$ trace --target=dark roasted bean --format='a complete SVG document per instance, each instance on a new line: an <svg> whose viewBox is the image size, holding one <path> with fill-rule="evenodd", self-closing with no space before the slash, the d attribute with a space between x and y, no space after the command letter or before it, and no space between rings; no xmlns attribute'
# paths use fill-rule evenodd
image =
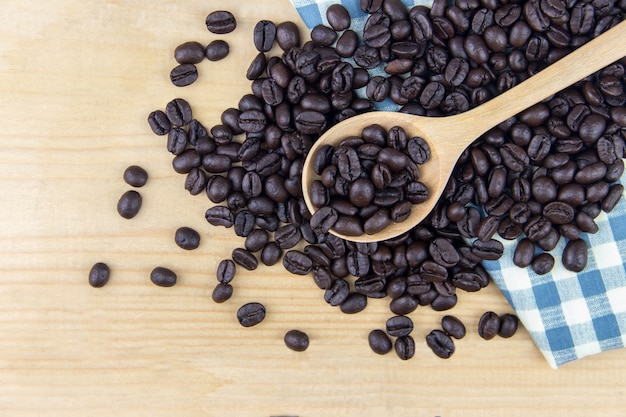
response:
<svg viewBox="0 0 626 417"><path fill-rule="evenodd" d="M284 342L287 347L292 350L298 352L304 351L308 348L309 344L309 336L304 332L300 330L294 329L286 332L284 336Z"/></svg>
<svg viewBox="0 0 626 417"><path fill-rule="evenodd" d="M258 261L256 257L250 252L243 248L237 248L232 251L232 260L237 264L248 270L255 270L258 265Z"/></svg>
<svg viewBox="0 0 626 417"><path fill-rule="evenodd" d="M170 269L163 267L156 267L151 271L150 275L150 279L155 285L163 287L171 287L175 285L177 281L177 276L175 272Z"/></svg>
<svg viewBox="0 0 626 417"><path fill-rule="evenodd" d="M205 22L208 30L212 33L218 34L222 34L229 33L235 30L237 24L236 20L234 16L231 12L225 11L215 11L210 13L207 17Z"/></svg>
<svg viewBox="0 0 626 417"><path fill-rule="evenodd" d="M495 312L488 311L483 314L480 319L478 325L478 332L479 336L486 340L490 340L496 336L499 330L500 326L500 318Z"/></svg>
<svg viewBox="0 0 626 417"><path fill-rule="evenodd" d="M509 338L513 336L517 332L519 321L518 317L512 314L507 313L500 316L500 327L498 331L498 336L505 338Z"/></svg>
<svg viewBox="0 0 626 417"><path fill-rule="evenodd" d="M142 203L142 198L141 194L134 190L129 190L122 194L117 204L117 208L118 214L122 217L126 219L131 219L135 217L141 209Z"/></svg>
<svg viewBox="0 0 626 417"><path fill-rule="evenodd" d="M454 338L458 340L463 338L466 333L466 329L464 325L456 316L447 315L442 318L441 323L442 328L445 333Z"/></svg>
<svg viewBox="0 0 626 417"><path fill-rule="evenodd" d="M451 357L455 350L455 345L452 339L447 334L440 330L432 330L426 337L426 342L428 346L437 356L441 358L446 359Z"/></svg>
<svg viewBox="0 0 626 417"><path fill-rule="evenodd" d="M243 305L238 309L237 314L237 318L240 324L244 327L250 327L258 324L262 322L266 315L266 309L264 305L260 303L256 302L251 302Z"/></svg>
<svg viewBox="0 0 626 417"><path fill-rule="evenodd" d="M95 288L100 288L107 284L110 278L110 267L106 263L100 262L96 262L91 268L88 277L88 281L91 286Z"/></svg>

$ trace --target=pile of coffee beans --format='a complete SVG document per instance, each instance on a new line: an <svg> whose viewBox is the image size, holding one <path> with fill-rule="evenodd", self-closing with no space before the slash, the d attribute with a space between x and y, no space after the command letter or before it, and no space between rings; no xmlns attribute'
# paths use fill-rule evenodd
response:
<svg viewBox="0 0 626 417"><path fill-rule="evenodd" d="M333 230L347 236L371 235L380 232L393 223L399 223L407 219L411 212L412 205L424 202L428 196L428 190L425 184L419 181L420 173L419 166L430 159L430 148L422 137L409 138L403 127L397 126L393 127L388 131L379 125L373 124L364 128L360 136L346 138L336 147L325 145L319 148L312 157L314 172L321 177L311 184L310 198L313 205L318 209L312 216L310 223L313 230L318 236Z"/></svg>
<svg viewBox="0 0 626 417"><path fill-rule="evenodd" d="M431 9L420 5L409 10L398 0L360 0L361 10L370 14L362 34L351 29L351 16L341 4L327 9L328 26L320 25L311 30L311 40L302 44L297 24L259 21L250 39L258 50L245 75L251 82L251 93L242 97L237 107L224 110L220 121L207 129L193 116L190 104L179 98L150 114L147 121L155 134L166 136L175 171L186 176L185 187L193 196L204 192L212 203L205 218L211 224L230 228L246 242L219 264L213 300L225 303L231 296L237 267L253 271L261 263L270 267L281 261L291 274L311 275L327 303L350 315L365 309L369 298L388 298L392 316L385 329L374 329L367 338L373 351L384 355L394 347L399 358L408 359L415 355L415 341L409 333L414 326L408 315L421 305L445 312L457 304L457 291L476 292L488 285L491 279L480 262L499 259L503 252L502 240L519 240L513 261L520 267L531 267L540 274L549 272L556 261L551 252L562 238L568 241L560 260L567 270L582 271L587 263L587 246L580 234L597 232L595 216L616 206L624 190L616 181L622 176L626 120L625 63L623 59L491 129L463 153L436 208L419 226L391 240L365 244L343 240L327 232L343 215L344 230L353 230L355 211L341 212L346 203L326 200L327 190L340 188L352 207L379 212L384 205L368 192L380 177L382 183L396 179L383 170L350 201L350 192L336 182L359 181L360 175L351 172L369 165L352 145L332 152L338 159L325 168L336 172L334 186L320 188L320 218L313 217L303 201L301 179L303 163L313 143L329 127L359 113L372 111L376 102L394 103L401 112L430 116L452 115L476 106L514 86L623 20L624 1L531 0L522 2L490 0L435 0ZM438 357L449 358L455 350L453 339L465 336L465 326L458 320L445 315L441 330L432 330L425 342ZM182 44L175 54L183 68L174 69L172 82L182 86L195 81L193 63L200 58L201 43ZM487 312L480 321L479 333L485 340L498 334L508 338L517 330L517 317ZM233 14L219 10L206 16L207 28L213 33L227 33L237 28ZM243 326L256 325L265 318L265 306L252 302L241 307L236 317ZM285 345L299 352L308 346L308 338L297 332L285 334ZM401 127L396 133L387 132L379 151L395 155ZM152 274L157 285L167 285L177 280L173 271L160 269ZM203 54L215 61L228 55L227 45L219 43ZM126 197L124 213L137 213L136 197ZM268 56L275 43L282 49L280 56ZM413 182L418 176L404 169L402 177ZM368 70L383 67L385 75L371 76ZM90 276L96 283L107 273L95 271Z"/></svg>

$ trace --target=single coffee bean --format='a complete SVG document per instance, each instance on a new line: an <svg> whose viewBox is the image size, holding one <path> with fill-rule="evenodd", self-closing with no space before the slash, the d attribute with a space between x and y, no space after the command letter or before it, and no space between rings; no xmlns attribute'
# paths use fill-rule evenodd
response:
<svg viewBox="0 0 626 417"><path fill-rule="evenodd" d="M260 258L263 264L267 266L271 266L277 263L282 255L283 251L275 242L268 242L263 248L261 252Z"/></svg>
<svg viewBox="0 0 626 417"><path fill-rule="evenodd" d="M180 64L197 64L201 62L204 58L204 48L199 42L191 41L190 42L186 42L176 47L174 54L175 60Z"/></svg>
<svg viewBox="0 0 626 417"><path fill-rule="evenodd" d="M446 359L451 357L455 350L455 345L453 341L449 335L440 330L432 330L426 337L426 342L428 346L437 356L441 358Z"/></svg>
<svg viewBox="0 0 626 417"><path fill-rule="evenodd" d="M413 338L409 335L399 337L395 340L394 347L397 355L400 359L405 360L411 359L415 353L415 343Z"/></svg>
<svg viewBox="0 0 626 417"><path fill-rule="evenodd" d="M535 247L533 243L530 239L525 238L519 241L514 252L513 263L520 268L524 268L528 266L532 263L535 256Z"/></svg>
<svg viewBox="0 0 626 417"><path fill-rule="evenodd" d="M130 185L134 187L141 187L145 185L148 179L148 174L146 170L139 166L135 165L131 165L124 170L123 177L125 182Z"/></svg>
<svg viewBox="0 0 626 417"><path fill-rule="evenodd" d="M356 292L352 292L340 306L340 310L346 314L354 314L364 310L367 305L367 296L363 294Z"/></svg>
<svg viewBox="0 0 626 417"><path fill-rule="evenodd" d="M177 127L188 125L191 121L193 117L191 107L187 101L181 98L177 98L167 103L165 113L172 126Z"/></svg>
<svg viewBox="0 0 626 417"><path fill-rule="evenodd" d="M284 336L284 343L288 348L297 352L301 352L306 350L309 345L309 336L305 332L295 329L286 332Z"/></svg>
<svg viewBox="0 0 626 417"><path fill-rule="evenodd" d="M175 285L177 281L177 276L175 272L165 267L157 267L152 270L150 275L150 279L155 285L163 287L171 287Z"/></svg>
<svg viewBox="0 0 626 417"><path fill-rule="evenodd" d="M196 249L200 243L200 234L195 230L189 227L181 227L176 230L175 235L175 243L183 249L190 250Z"/></svg>
<svg viewBox="0 0 626 417"><path fill-rule="evenodd" d="M351 19L350 15L348 11L345 7L340 4L333 4L326 10L326 14L327 20L329 24L335 31L340 32L349 28L351 23Z"/></svg>
<svg viewBox="0 0 626 417"><path fill-rule="evenodd" d="M586 242L582 239L576 239L568 242L563 251L562 256L562 262L564 267L570 271L576 272L580 272L586 267L588 256L588 250Z"/></svg>
<svg viewBox="0 0 626 417"><path fill-rule="evenodd" d="M279 46L282 50L287 51L300 46L300 35L298 27L294 22L287 21L281 23L277 25L276 32L276 40Z"/></svg>
<svg viewBox="0 0 626 417"><path fill-rule="evenodd" d="M141 194L134 190L129 190L122 194L117 204L117 210L120 216L126 219L132 219L137 215L140 210L142 203L142 198Z"/></svg>
<svg viewBox="0 0 626 417"><path fill-rule="evenodd" d="M237 318L240 324L244 327L249 327L254 326L262 322L266 315L266 309L264 305L260 303L256 302L251 302L243 305L238 309L237 314Z"/></svg>
<svg viewBox="0 0 626 417"><path fill-rule="evenodd" d="M348 297L350 293L349 283L343 278L338 279L334 280L332 284L329 288L325 290L324 297L325 301L332 306L338 306L342 304Z"/></svg>
<svg viewBox="0 0 626 417"><path fill-rule="evenodd" d="M236 271L236 265L232 260L228 259L223 259L218 265L216 273L217 282L221 283L226 284L230 283L233 279L235 275Z"/></svg>
<svg viewBox="0 0 626 417"><path fill-rule="evenodd" d="M276 25L272 21L266 20L260 20L255 26L253 31L254 35L253 38L256 49L260 52L268 52L272 48L276 35Z"/></svg>
<svg viewBox="0 0 626 417"><path fill-rule="evenodd" d="M399 337L408 335L412 332L413 328L413 323L411 319L407 316L394 316L387 320L386 325L386 331L390 336Z"/></svg>
<svg viewBox="0 0 626 417"><path fill-rule="evenodd" d="M486 340L490 340L496 336L499 330L500 326L500 318L495 312L489 311L483 314L480 319L478 325L478 332L479 336Z"/></svg>
<svg viewBox="0 0 626 417"><path fill-rule="evenodd" d="M234 31L237 25L237 21L232 13L228 11L214 11L209 14L206 18L205 22L208 30L212 33L217 34L225 34Z"/></svg>
<svg viewBox="0 0 626 417"><path fill-rule="evenodd" d="M98 288L102 287L108 283L110 276L110 267L106 263L100 262L96 262L90 270L88 278L89 283L93 288Z"/></svg>
<svg viewBox="0 0 626 417"><path fill-rule="evenodd" d="M206 57L209 61L218 61L223 59L228 56L230 50L230 46L226 41L222 40L214 40L207 45L205 49L204 53Z"/></svg>
<svg viewBox="0 0 626 417"><path fill-rule="evenodd" d="M157 110L150 113L148 117L148 122L152 130L155 134L160 136L165 135L169 132L171 128L171 124L168 117L162 110Z"/></svg>
<svg viewBox="0 0 626 417"><path fill-rule="evenodd" d="M219 206L215 206L210 208L206 211L205 216L206 220L211 224L217 226L232 227L234 223L234 215L232 211L227 207Z"/></svg>
<svg viewBox="0 0 626 417"><path fill-rule="evenodd" d="M384 355L391 351L392 347L392 342L388 335L382 330L378 329L374 329L369 333L368 338L368 342L371 349L376 353L380 355Z"/></svg>
<svg viewBox="0 0 626 417"><path fill-rule="evenodd" d="M462 339L466 333L466 329L464 325L456 316L447 315L442 318L441 323L443 331L450 336L456 339Z"/></svg>
<svg viewBox="0 0 626 417"><path fill-rule="evenodd" d="M188 86L196 81L198 77L198 73L197 68L194 64L182 64L173 68L170 73L170 79L173 85L180 87Z"/></svg>
<svg viewBox="0 0 626 417"><path fill-rule="evenodd" d="M291 250L286 252L283 258L283 264L286 270L292 274L303 275L307 275L312 271L313 267L313 263L310 257L304 253L296 250Z"/></svg>
<svg viewBox="0 0 626 417"><path fill-rule="evenodd" d="M233 288L231 284L225 283L218 283L214 288L212 292L212 300L217 303L221 303L225 302L231 298L233 293Z"/></svg>
<svg viewBox="0 0 626 417"><path fill-rule="evenodd" d="M555 262L554 258L551 254L547 253L542 253L537 255L532 262L532 267L533 271L539 275L544 275L551 271L553 267Z"/></svg>
<svg viewBox="0 0 626 417"><path fill-rule="evenodd" d="M233 261L237 264L248 270L255 270L258 266L258 261L256 257L250 252L245 249L241 248L237 248L232 251L231 257Z"/></svg>
<svg viewBox="0 0 626 417"><path fill-rule="evenodd" d="M512 314L507 313L500 316L500 327L498 333L499 336L505 338L509 338L513 336L517 332L519 321L518 317Z"/></svg>

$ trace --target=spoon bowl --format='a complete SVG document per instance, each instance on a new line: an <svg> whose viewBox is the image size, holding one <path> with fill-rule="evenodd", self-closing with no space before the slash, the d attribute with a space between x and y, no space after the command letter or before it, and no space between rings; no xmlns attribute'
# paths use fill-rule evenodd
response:
<svg viewBox="0 0 626 417"><path fill-rule="evenodd" d="M464 113L443 117L426 117L394 112L371 112L349 118L328 129L311 147L304 164L302 178L303 195L309 211L314 214L318 209L311 202L311 184L320 177L315 172L312 161L317 150L324 145L336 146L344 139L351 136L359 136L364 127L375 123L387 129L396 126L403 127L409 137L419 136L427 142L431 151L431 159L420 167L420 181L428 187L428 198L422 203L413 205L410 216L402 222L393 223L381 231L372 235L346 236L330 228L330 233L347 240L358 242L372 242L386 240L397 236L413 228L427 217L438 201L460 156L467 147L486 131L593 73L624 57L626 53L626 20L592 40L530 78L483 104Z"/></svg>

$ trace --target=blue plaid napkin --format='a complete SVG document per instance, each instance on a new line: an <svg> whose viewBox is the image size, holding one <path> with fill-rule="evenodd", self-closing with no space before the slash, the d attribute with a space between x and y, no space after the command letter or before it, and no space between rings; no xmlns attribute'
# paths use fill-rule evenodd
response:
<svg viewBox="0 0 626 417"><path fill-rule="evenodd" d="M578 274L566 270L560 263L560 256L555 256L557 262L551 273L541 276L534 273L530 268L520 269L511 262L516 242L503 241L505 252L500 260L483 263L550 365L554 368L571 361L607 350L624 347L626 343L626 272L624 262L626 258L626 204L623 199L609 215L602 213L596 220L600 230L597 234L583 236L590 248L588 264L585 270ZM309 29L321 23L328 25L325 13L326 9L338 0L290 0ZM358 0L340 0L352 17L352 29L361 34L367 17L360 9ZM401 0L408 8L419 4L430 6L432 0ZM389 101L376 104L378 110L397 110L397 106ZM563 239L552 254L561 254L565 244ZM372 74L381 73L382 69L374 69Z"/></svg>

